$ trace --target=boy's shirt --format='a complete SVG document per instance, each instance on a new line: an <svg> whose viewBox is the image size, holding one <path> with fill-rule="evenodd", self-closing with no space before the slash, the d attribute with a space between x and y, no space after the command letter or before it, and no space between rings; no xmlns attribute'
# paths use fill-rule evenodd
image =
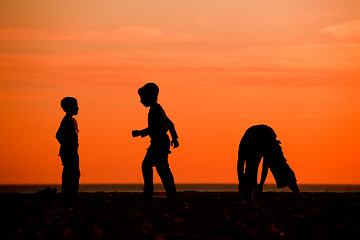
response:
<svg viewBox="0 0 360 240"><path fill-rule="evenodd" d="M56 137L58 141L61 145L60 147L59 156L63 156L68 154L77 153L79 145L78 138L78 134L79 130L78 129L77 122L74 117L65 116L62 120L59 128L56 134Z"/></svg>
<svg viewBox="0 0 360 240"><path fill-rule="evenodd" d="M174 125L170 119L166 116L165 112L161 106L159 106L161 105L157 103L150 107L148 117L148 128L142 130L142 136L144 136L149 135L151 139L156 141L157 139L161 139L167 136L168 129L171 135L173 141L174 140L178 138Z"/></svg>

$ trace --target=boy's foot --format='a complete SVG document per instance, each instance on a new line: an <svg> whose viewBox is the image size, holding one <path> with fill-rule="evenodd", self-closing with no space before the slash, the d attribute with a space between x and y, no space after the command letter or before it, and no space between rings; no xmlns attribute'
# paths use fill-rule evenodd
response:
<svg viewBox="0 0 360 240"><path fill-rule="evenodd" d="M302 203L308 204L312 203L312 199L308 197L301 196L301 197L297 199Z"/></svg>
<svg viewBox="0 0 360 240"><path fill-rule="evenodd" d="M167 194L167 198L170 199L174 199L178 197L178 196L176 192L175 193Z"/></svg>
<svg viewBox="0 0 360 240"><path fill-rule="evenodd" d="M143 196L144 200L148 201L153 199L153 194L151 193L143 193Z"/></svg>

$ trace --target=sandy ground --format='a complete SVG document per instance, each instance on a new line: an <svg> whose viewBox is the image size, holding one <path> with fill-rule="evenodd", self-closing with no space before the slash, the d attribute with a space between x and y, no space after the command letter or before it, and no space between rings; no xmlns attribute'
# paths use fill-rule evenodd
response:
<svg viewBox="0 0 360 240"><path fill-rule="evenodd" d="M285 193L265 192L258 200L242 201L237 193L180 192L178 199L167 199L164 193L157 193L152 201L145 201L140 193L103 193L80 193L77 201L70 206L64 204L58 195L57 200L48 200L36 194L0 194L0 230L2 235L1 239L157 239L263 239L360 239L360 193L304 193L304 196L310 198L311 202L300 202L293 197L291 193Z"/></svg>

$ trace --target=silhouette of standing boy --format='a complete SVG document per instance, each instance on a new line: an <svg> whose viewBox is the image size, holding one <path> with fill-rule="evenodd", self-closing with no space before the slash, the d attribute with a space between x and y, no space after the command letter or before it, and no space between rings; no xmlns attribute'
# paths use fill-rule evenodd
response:
<svg viewBox="0 0 360 240"><path fill-rule="evenodd" d="M257 125L251 127L247 130L242 138L239 146L237 167L239 184L239 191L244 197L249 199L261 193L263 190L264 183L268 172L269 167L279 188L289 186L289 187L297 197L302 198L302 195L297 184L297 181L294 173L287 163L280 145L281 142L276 139L277 136L271 127L264 125ZM263 164L261 178L259 185L257 185L257 179L258 167L263 156Z"/></svg>
<svg viewBox="0 0 360 240"><path fill-rule="evenodd" d="M79 180L80 176L79 163L78 146L79 148L78 137L78 129L77 122L73 116L78 114L78 104L76 98L70 97L65 97L61 102L61 106L66 114L62 120L59 128L56 134L56 138L60 144L60 148L59 155L61 159L63 167L62 180L62 194L65 201L70 201L75 199L78 192L79 186Z"/></svg>
<svg viewBox="0 0 360 240"><path fill-rule="evenodd" d="M142 136L140 137L150 136L151 142L144 159L142 163L142 171L144 182L144 192L145 198L152 198L154 190L153 181L153 167L155 167L160 177L168 197L169 198L176 197L177 193L172 172L169 167L168 158L168 154L170 154L170 140L167 131L169 131L172 139L171 144L175 149L179 146L177 133L176 133L174 125L171 120L167 117L163 109L157 101L159 90L158 86L153 83L147 83L137 91L141 99L140 102L146 107L150 107L148 115L148 128L141 130L135 130L131 132L133 137Z"/></svg>

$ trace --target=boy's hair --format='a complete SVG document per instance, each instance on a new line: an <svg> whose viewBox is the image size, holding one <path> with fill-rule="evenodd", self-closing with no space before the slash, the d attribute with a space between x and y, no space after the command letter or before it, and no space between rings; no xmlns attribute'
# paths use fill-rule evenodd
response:
<svg viewBox="0 0 360 240"><path fill-rule="evenodd" d="M147 83L142 87L138 89L138 93L140 96L141 97L148 97L152 99L157 99L159 91L159 87L154 83Z"/></svg>
<svg viewBox="0 0 360 240"><path fill-rule="evenodd" d="M61 106L64 111L67 112L71 109L72 106L77 105L77 99L73 97L66 97L61 100Z"/></svg>

